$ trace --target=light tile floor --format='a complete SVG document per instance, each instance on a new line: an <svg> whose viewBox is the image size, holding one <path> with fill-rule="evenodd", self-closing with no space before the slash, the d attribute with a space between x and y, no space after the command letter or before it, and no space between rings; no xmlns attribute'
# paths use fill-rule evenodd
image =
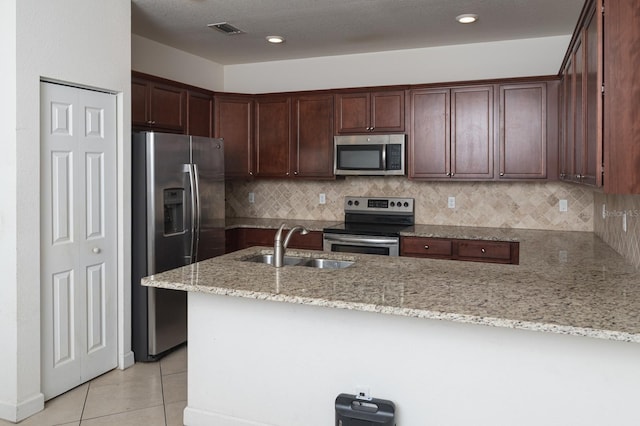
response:
<svg viewBox="0 0 640 426"><path fill-rule="evenodd" d="M182 416L187 403L187 350L186 345L169 354L156 363L138 363L125 370L113 370L46 402L44 410L18 423L21 426L88 426L99 425L138 426L170 426L183 425ZM0 426L13 425L0 419Z"/></svg>

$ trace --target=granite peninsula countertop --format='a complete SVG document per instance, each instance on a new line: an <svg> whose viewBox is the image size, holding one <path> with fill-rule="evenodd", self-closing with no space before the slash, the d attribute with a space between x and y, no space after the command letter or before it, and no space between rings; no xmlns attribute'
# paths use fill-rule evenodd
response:
<svg viewBox="0 0 640 426"><path fill-rule="evenodd" d="M355 264L345 269L324 270L300 266L287 266L277 269L272 266L242 261L258 253L272 253L272 248L253 247L145 278L142 285L239 297L375 312L386 314L550 332L640 343L640 272L593 233L418 225L402 234L409 236L488 239L520 242L520 265L507 265L418 258L332 253L304 250L286 250L288 255L354 260ZM286 221L297 224L302 221Z"/></svg>

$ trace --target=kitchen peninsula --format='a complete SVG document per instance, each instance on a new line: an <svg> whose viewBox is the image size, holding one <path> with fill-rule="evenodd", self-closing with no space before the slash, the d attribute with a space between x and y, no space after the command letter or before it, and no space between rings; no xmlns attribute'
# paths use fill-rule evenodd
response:
<svg viewBox="0 0 640 426"><path fill-rule="evenodd" d="M340 392L353 393L359 388L369 390L372 396L392 400L397 404L397 425L442 425L639 424L640 414L633 408L640 388L640 273L592 233L425 226L417 225L408 236L461 237L491 232L503 239L520 241L520 265L510 265L292 250L286 254L353 260L353 266L337 270L322 270L301 266L279 268L243 261L254 254L270 252L269 248L250 248L143 279L145 285L189 291L189 397L184 424L265 425L325 425L333 423L333 401Z"/></svg>

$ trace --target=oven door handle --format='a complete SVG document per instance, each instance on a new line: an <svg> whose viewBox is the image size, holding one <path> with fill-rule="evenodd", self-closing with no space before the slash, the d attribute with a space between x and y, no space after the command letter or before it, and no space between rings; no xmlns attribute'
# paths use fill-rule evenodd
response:
<svg viewBox="0 0 640 426"><path fill-rule="evenodd" d="M324 237L327 240L341 242L351 243L366 244L370 244L385 245L397 243L397 239L393 238L378 238L356 237L348 237L329 235L325 234Z"/></svg>

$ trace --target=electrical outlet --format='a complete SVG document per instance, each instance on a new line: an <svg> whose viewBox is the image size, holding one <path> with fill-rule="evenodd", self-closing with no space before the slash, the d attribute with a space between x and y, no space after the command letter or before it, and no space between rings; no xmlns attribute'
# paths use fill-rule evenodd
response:
<svg viewBox="0 0 640 426"><path fill-rule="evenodd" d="M604 204L602 204L602 218L605 219L606 217L606 205Z"/></svg>
<svg viewBox="0 0 640 426"><path fill-rule="evenodd" d="M456 202L455 197L448 197L448 208L452 209L456 208L455 207Z"/></svg>
<svg viewBox="0 0 640 426"><path fill-rule="evenodd" d="M326 197L325 193L320 193L319 196L319 204L325 204L326 202Z"/></svg>
<svg viewBox="0 0 640 426"><path fill-rule="evenodd" d="M567 212L568 210L568 203L566 199L560 199L559 202L559 211L562 212Z"/></svg>
<svg viewBox="0 0 640 426"><path fill-rule="evenodd" d="M370 400L372 399L369 388L365 386L356 386L356 398L363 400Z"/></svg>
<svg viewBox="0 0 640 426"><path fill-rule="evenodd" d="M627 232L627 214L625 211L622 216L622 227L624 232Z"/></svg>
<svg viewBox="0 0 640 426"><path fill-rule="evenodd" d="M251 204L255 203L255 194L254 192L250 192L248 195L248 200Z"/></svg>

